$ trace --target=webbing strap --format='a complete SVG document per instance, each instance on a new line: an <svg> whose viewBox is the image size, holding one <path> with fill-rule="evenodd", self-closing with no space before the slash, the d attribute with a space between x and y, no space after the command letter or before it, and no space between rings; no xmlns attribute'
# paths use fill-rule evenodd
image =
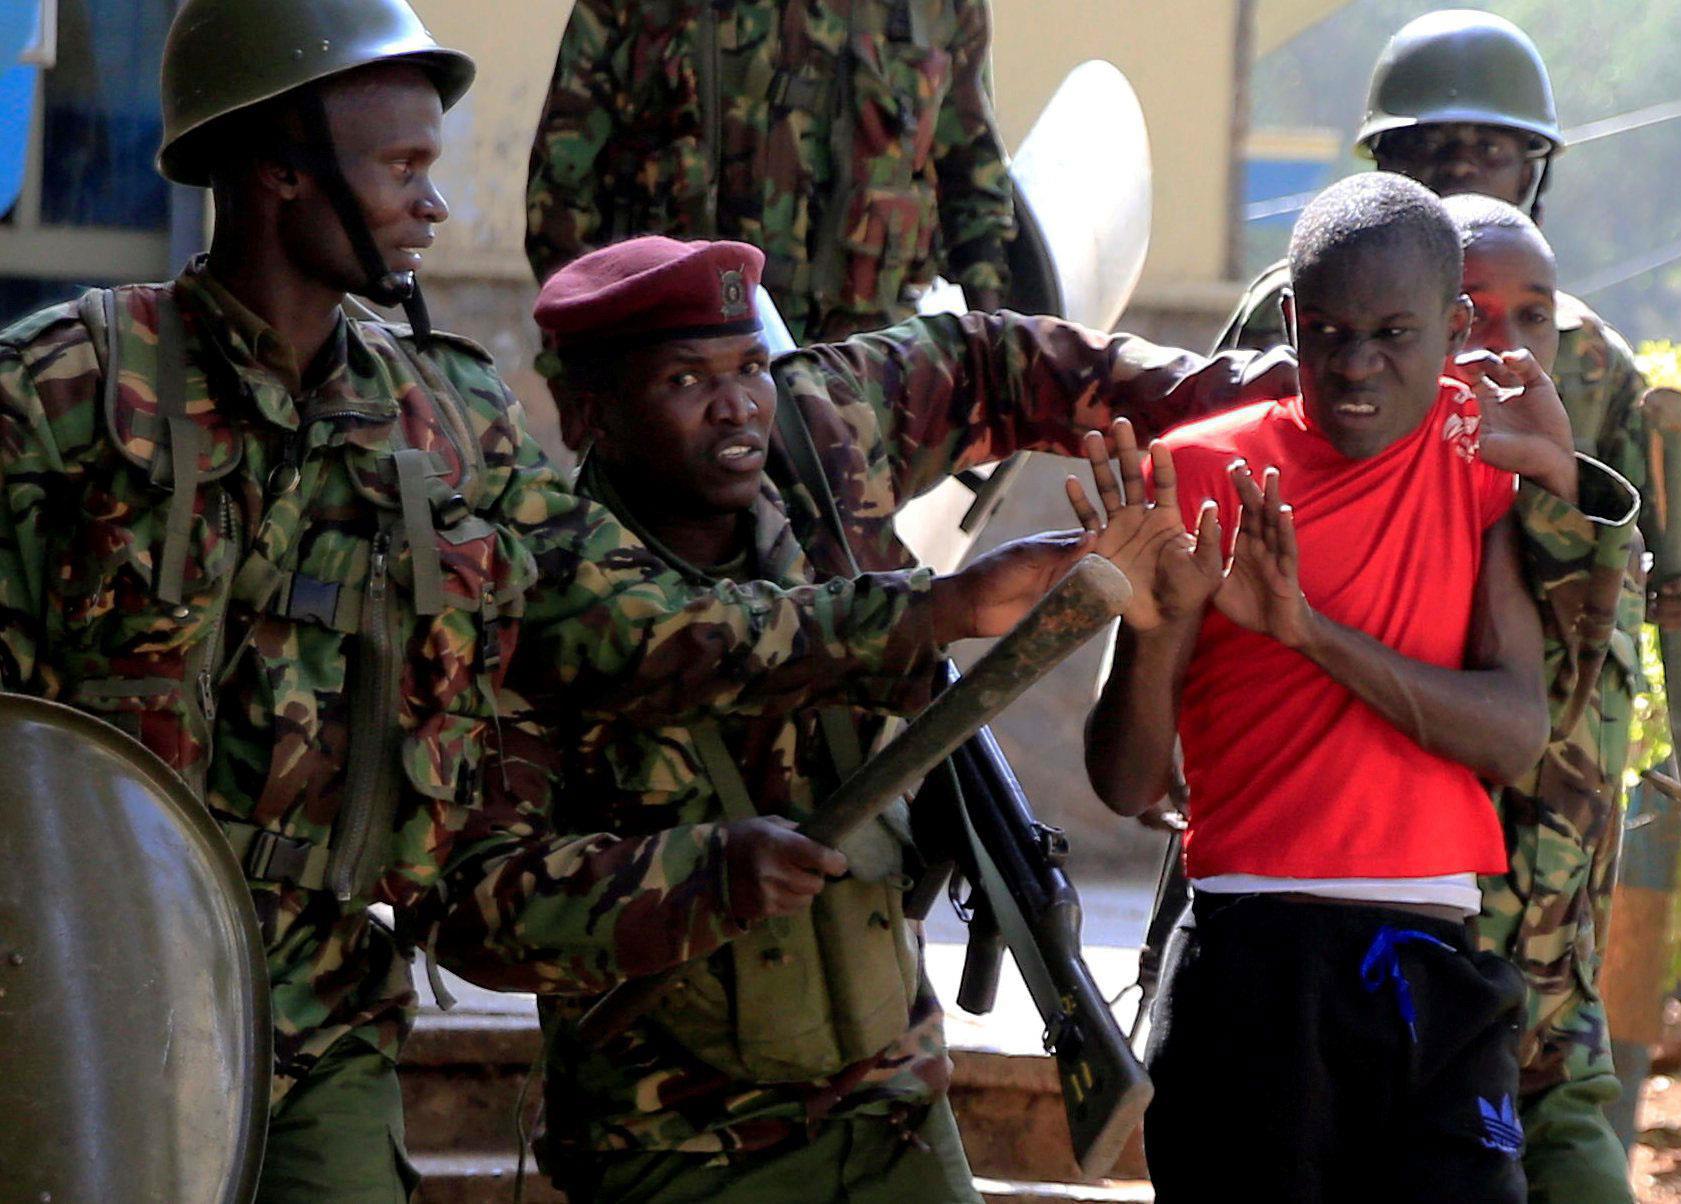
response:
<svg viewBox="0 0 1681 1204"><path fill-rule="evenodd" d="M810 493L822 519L844 554L851 574L856 577L861 571L850 544L844 519L822 467L812 434L794 399L786 398L777 406L775 421L791 461L796 478ZM839 781L843 781L863 763L863 753L852 714L846 707L824 707L819 712L819 722Z"/></svg>
<svg viewBox="0 0 1681 1204"><path fill-rule="evenodd" d="M854 163L855 77L858 68L856 47L858 14L864 7L860 0L853 0L847 7L846 42L837 60L830 137L830 157L833 164L846 166ZM831 211L824 215L811 258L813 273L813 294L823 302L831 303L842 290L844 275L843 237L853 189L843 189L831 202Z"/></svg>
<svg viewBox="0 0 1681 1204"><path fill-rule="evenodd" d="M327 845L282 835L267 828L241 821L218 816L218 822L246 876L249 880L285 883L313 891L325 890L327 869L331 851Z"/></svg>
<svg viewBox="0 0 1681 1204"><path fill-rule="evenodd" d="M752 818L759 814L736 764L724 743L718 726L714 721L697 724L690 729L697 753L719 799L726 819L736 821Z"/></svg>
<svg viewBox="0 0 1681 1204"><path fill-rule="evenodd" d="M120 380L122 348L117 318L117 291L113 289L99 289L98 294L99 304L105 328L105 341L104 384L102 401L105 413L108 417L116 412L116 403L120 394ZM85 296L82 311L84 324L91 325Z"/></svg>
<svg viewBox="0 0 1681 1204"><path fill-rule="evenodd" d="M404 529L410 547L413 578L413 599L416 612L421 615L436 615L443 611L442 568L426 485L431 459L427 452L412 448L405 448L392 453L396 468Z"/></svg>
<svg viewBox="0 0 1681 1204"><path fill-rule="evenodd" d="M776 409L775 422L793 466L796 479L809 491L822 519L845 554L850 573L856 577L861 571L848 541L844 520L822 467L813 437L794 399L785 397Z"/></svg>
<svg viewBox="0 0 1681 1204"><path fill-rule="evenodd" d="M179 311L171 296L159 294L159 306L157 403L169 435L171 455L171 498L167 514L164 543L157 571L156 596L173 606L182 603L185 563L198 490L200 456L209 444L204 431L187 415L185 338Z"/></svg>
<svg viewBox="0 0 1681 1204"><path fill-rule="evenodd" d="M831 759L837 774L837 783L845 781L863 762L863 752L851 711L846 707L831 706L819 709L819 722Z"/></svg>
<svg viewBox="0 0 1681 1204"><path fill-rule="evenodd" d="M448 375L440 370L430 356L410 346L406 340L380 328L425 386L433 403L433 409L463 459L465 473L457 488L471 509L477 510L481 500L480 494L489 471L482 442L474 436L467 414L467 404ZM448 472L448 466L440 453L431 453L436 476Z"/></svg>

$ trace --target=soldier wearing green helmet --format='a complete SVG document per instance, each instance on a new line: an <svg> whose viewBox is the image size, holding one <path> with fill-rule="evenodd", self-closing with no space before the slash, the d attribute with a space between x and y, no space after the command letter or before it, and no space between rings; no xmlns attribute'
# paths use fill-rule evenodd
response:
<svg viewBox="0 0 1681 1204"><path fill-rule="evenodd" d="M1406 173L1443 196L1472 191L1527 206L1537 221L1553 158L1565 149L1549 78L1535 45L1518 27L1489 13L1442 9L1409 23L1390 40L1373 71L1366 114L1356 139L1359 152L1377 161L1381 169Z"/></svg>
<svg viewBox="0 0 1681 1204"><path fill-rule="evenodd" d="M399 764L413 731L431 723L451 746L446 717L492 715L492 674L472 674L461 689L412 694L443 674L439 641L482 661L501 635L478 617L479 599L517 598L526 576L490 485L510 475L522 432L486 354L462 340L430 334L414 273L448 209L427 174L441 150L441 115L473 81L473 61L436 43L404 0L327 0L306 4L186 0L169 31L161 74L165 131L157 168L172 182L212 188L217 218L211 248L171 282L99 290L19 320L0 337L0 688L66 702L135 736L177 773L216 821L242 867L260 925L272 999L273 1069L266 1151L255 1193L263 1201L402 1201L412 1187L393 1063L414 997L407 963L368 905L403 901L390 869L441 866L447 845L417 859L396 824L415 821L427 787ZM347 319L340 306L348 293L407 308L413 328ZM474 567L474 610L455 602L466 563Z"/></svg>
<svg viewBox="0 0 1681 1204"><path fill-rule="evenodd" d="M1587 542L1561 525L1541 545L1556 545L1555 582L1570 563L1579 586L1570 606L1543 605L1554 734L1537 772L1498 795L1511 861L1509 872L1484 879L1479 943L1516 961L1530 984L1520 1109L1526 1132L1525 1166L1531 1201L1612 1204L1630 1200L1626 1160L1603 1110L1618 1094L1604 1011L1596 985L1620 838L1622 789L1634 695L1639 692L1638 614L1619 604L1619 586L1640 596L1639 571L1618 544L1619 514L1592 511L1584 495L1582 511L1594 516ZM1391 38L1374 70L1357 148L1381 169L1408 175L1443 195L1480 194L1526 208L1538 223L1552 164L1565 145L1546 68L1532 40L1514 24L1487 12L1449 8L1411 21ZM1551 372L1569 417L1578 453L1601 476L1606 465L1642 492L1641 528L1655 552L1653 610L1660 623L1681 618L1681 556L1667 551L1651 497L1681 489L1681 461L1648 460L1648 418L1640 407L1645 385L1626 342L1577 298L1556 293L1559 350ZM1276 346L1286 340L1280 301L1290 282L1281 263L1252 282L1217 343L1223 348ZM1599 548L1581 562L1572 547Z"/></svg>

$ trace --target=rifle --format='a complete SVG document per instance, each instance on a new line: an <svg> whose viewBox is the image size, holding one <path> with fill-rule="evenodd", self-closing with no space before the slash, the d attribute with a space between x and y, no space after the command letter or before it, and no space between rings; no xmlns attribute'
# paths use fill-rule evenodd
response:
<svg viewBox="0 0 1681 1204"><path fill-rule="evenodd" d="M1137 1010L1128 1031L1129 1042L1135 1042L1158 989L1163 960L1168 942L1190 902L1189 884L1184 873L1181 855L1182 831L1175 829L1170 836L1159 873L1149 924L1140 950L1135 986L1138 996Z"/></svg>
<svg viewBox="0 0 1681 1204"><path fill-rule="evenodd" d="M1100 557L1087 555L1008 633L979 660L961 686L944 691L890 743L846 779L812 817L797 828L802 834L832 847L878 815L918 782L964 741L1080 645L1118 616L1133 591L1122 571ZM622 983L602 997L579 1019L578 1039L586 1045L596 1045L619 1034L657 1005L681 978L682 966Z"/></svg>
<svg viewBox="0 0 1681 1204"><path fill-rule="evenodd" d="M1074 1153L1084 1175L1098 1178L1112 1169L1154 1091L1082 957L1079 895L1062 868L1069 844L1061 830L1038 822L1019 783L990 730L983 726L951 755L945 772L932 775L911 809L917 841L945 850L971 888L968 910L969 940L957 1003L970 1013L985 1014L993 1007L1004 948L1009 948L1045 1024L1044 1045L1056 1058ZM947 689L956 688L960 677L949 661L945 667Z"/></svg>

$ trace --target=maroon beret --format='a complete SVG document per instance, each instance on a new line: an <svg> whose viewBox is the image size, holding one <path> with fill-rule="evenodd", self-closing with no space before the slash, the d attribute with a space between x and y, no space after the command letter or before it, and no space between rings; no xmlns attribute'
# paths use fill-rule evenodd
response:
<svg viewBox="0 0 1681 1204"><path fill-rule="evenodd" d="M690 338L749 333L761 329L753 302L765 259L761 251L748 244L724 241L682 241L661 236L644 236L596 250L562 267L543 285L534 310L536 321L556 346L563 347L587 340L593 343L633 336L641 340Z"/></svg>

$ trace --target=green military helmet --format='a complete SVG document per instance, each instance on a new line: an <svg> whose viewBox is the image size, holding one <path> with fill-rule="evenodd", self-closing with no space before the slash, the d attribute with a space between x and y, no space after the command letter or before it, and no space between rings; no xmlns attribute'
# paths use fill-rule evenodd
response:
<svg viewBox="0 0 1681 1204"><path fill-rule="evenodd" d="M1531 156L1543 157L1562 152L1564 143L1547 69L1533 41L1516 25L1491 13L1466 9L1442 9L1410 21L1389 40L1372 74L1366 115L1357 137L1358 150L1371 157L1375 140L1386 132L1430 123L1471 123L1509 128L1532 136Z"/></svg>
<svg viewBox="0 0 1681 1204"><path fill-rule="evenodd" d="M209 174L194 136L216 120L299 87L354 68L380 62L411 61L432 74L446 110L468 90L476 70L470 56L439 45L404 0L189 0L178 11L169 32L162 63L163 143L158 155L158 170L168 179L183 184L208 186Z"/></svg>

